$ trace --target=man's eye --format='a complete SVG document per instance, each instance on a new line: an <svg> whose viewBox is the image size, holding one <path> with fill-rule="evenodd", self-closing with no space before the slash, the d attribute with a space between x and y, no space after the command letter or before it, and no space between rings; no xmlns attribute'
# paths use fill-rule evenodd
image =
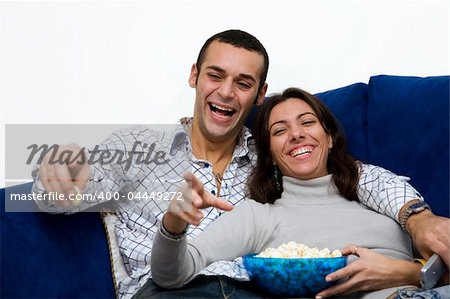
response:
<svg viewBox="0 0 450 299"><path fill-rule="evenodd" d="M238 82L238 84L241 88L246 89L250 89L251 87L251 85L247 83L243 82Z"/></svg>
<svg viewBox="0 0 450 299"><path fill-rule="evenodd" d="M220 75L213 73L209 73L208 76L213 79L216 80L220 79Z"/></svg>

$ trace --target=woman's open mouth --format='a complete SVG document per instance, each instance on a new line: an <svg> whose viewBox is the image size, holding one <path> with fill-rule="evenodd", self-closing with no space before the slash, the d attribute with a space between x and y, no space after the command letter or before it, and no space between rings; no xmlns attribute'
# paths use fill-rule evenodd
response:
<svg viewBox="0 0 450 299"><path fill-rule="evenodd" d="M312 146L304 146L302 147L296 148L290 151L289 154L290 156L295 157L302 157L312 153L312 152L314 149L314 147Z"/></svg>

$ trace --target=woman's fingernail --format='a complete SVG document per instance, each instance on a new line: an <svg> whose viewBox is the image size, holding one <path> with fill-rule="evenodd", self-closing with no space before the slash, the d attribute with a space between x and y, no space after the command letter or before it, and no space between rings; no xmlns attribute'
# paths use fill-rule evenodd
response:
<svg viewBox="0 0 450 299"><path fill-rule="evenodd" d="M332 277L331 277L328 276L324 279L328 282L332 281Z"/></svg>
<svg viewBox="0 0 450 299"><path fill-rule="evenodd" d="M322 299L323 297L319 295L318 295L314 298L317 299Z"/></svg>

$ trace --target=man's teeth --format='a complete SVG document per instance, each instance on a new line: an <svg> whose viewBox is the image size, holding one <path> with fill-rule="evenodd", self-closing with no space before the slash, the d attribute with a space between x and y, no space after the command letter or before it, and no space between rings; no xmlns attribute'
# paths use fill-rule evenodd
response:
<svg viewBox="0 0 450 299"><path fill-rule="evenodd" d="M308 154L312 152L312 148L298 148L300 149L296 149L291 152L291 156L295 157L301 155Z"/></svg>
<svg viewBox="0 0 450 299"><path fill-rule="evenodd" d="M234 109L230 108L228 108L216 105L211 103L210 106L212 111L214 112L218 112L225 115L230 116L235 113Z"/></svg>
<svg viewBox="0 0 450 299"><path fill-rule="evenodd" d="M225 111L233 112L233 109L219 106L215 104L211 104L212 106L213 107L220 110Z"/></svg>

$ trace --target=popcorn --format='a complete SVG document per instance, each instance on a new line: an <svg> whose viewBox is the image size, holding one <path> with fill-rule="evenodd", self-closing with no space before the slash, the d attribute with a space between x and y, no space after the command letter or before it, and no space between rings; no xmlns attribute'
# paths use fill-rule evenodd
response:
<svg viewBox="0 0 450 299"><path fill-rule="evenodd" d="M294 242L289 242L281 245L277 248L268 248L263 251L255 257L281 258L320 258L341 257L342 255L339 249L332 252L327 248L320 250L317 247L311 248L303 244Z"/></svg>

